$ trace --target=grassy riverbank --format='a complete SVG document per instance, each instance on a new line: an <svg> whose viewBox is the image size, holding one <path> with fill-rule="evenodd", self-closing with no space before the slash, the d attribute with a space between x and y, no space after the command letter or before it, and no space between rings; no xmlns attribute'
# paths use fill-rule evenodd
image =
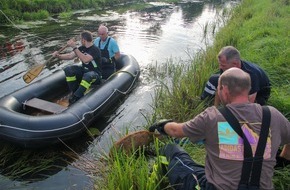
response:
<svg viewBox="0 0 290 190"><path fill-rule="evenodd" d="M273 87L269 104L274 106L278 109L290 120L290 86L289 82L290 68L289 24L290 20L289 16L290 10L289 0L243 0L240 6L236 7L232 12L227 25L216 34L214 44L196 55L191 65L187 65L176 63L169 63L164 66L153 68L155 80L160 82L160 86L156 90L156 94L154 104L155 112L151 120L153 121L159 118L171 118L177 121L186 121L202 111L208 105L201 101L199 97L209 76L218 69L216 56L222 46L232 45L238 48L241 53L242 59L256 63L266 70L271 80ZM148 157L143 151L137 156L127 156L116 152L116 159L109 163L110 167L110 171L106 180L96 186L103 186L99 189L134 189L143 190L168 188L168 184L167 179L159 174L157 157ZM273 180L276 189L290 189L290 167L281 170L276 170ZM185 149L189 151L194 159L203 164L205 155L203 145L198 145L186 144ZM157 141L153 147L158 148L163 142ZM157 163L154 168L154 163Z"/></svg>
<svg viewBox="0 0 290 190"><path fill-rule="evenodd" d="M0 24L3 24L13 22L33 21L46 19L53 16L58 15L62 17L68 18L72 15L72 11L84 9L91 9L102 10L108 7L116 6L122 4L126 4L131 2L135 2L135 3L139 2L144 3L144 1L137 0L133 1L119 0L81 0L83 1L75 0L17 0L1 0L0 5Z"/></svg>
<svg viewBox="0 0 290 190"><path fill-rule="evenodd" d="M135 7L138 2L142 5L147 5L146 1L142 0L135 0L131 1L123 0L81 0L83 1L75 0L16 0L1 0L0 5L0 24L3 24L13 22L33 21L38 20L43 20L56 15L60 15L61 17L69 19L73 11L84 9L93 9L101 11L109 7L117 6L131 3L135 5ZM178 2L178 0L161 0L164 2Z"/></svg>

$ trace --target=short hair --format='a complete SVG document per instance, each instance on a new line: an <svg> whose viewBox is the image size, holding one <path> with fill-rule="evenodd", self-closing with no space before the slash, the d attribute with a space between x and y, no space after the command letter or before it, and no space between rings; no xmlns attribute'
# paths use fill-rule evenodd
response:
<svg viewBox="0 0 290 190"><path fill-rule="evenodd" d="M99 26L98 31L99 33L99 30L105 31L105 33L108 33L108 28L104 25L103 24Z"/></svg>
<svg viewBox="0 0 290 190"><path fill-rule="evenodd" d="M86 30L87 31L83 31L81 34L81 37L85 40L89 42L92 42L93 41L93 37L91 32Z"/></svg>
<svg viewBox="0 0 290 190"><path fill-rule="evenodd" d="M240 53L235 47L231 46L227 46L223 47L220 51L218 55L218 57L223 56L225 56L227 61L228 62L234 60L240 61Z"/></svg>
<svg viewBox="0 0 290 190"><path fill-rule="evenodd" d="M222 85L223 85L228 87L230 95L233 96L237 96L241 94L242 93L247 92L247 94L249 94L251 87L251 79L249 74L238 68L234 68L236 67L232 68L231 68L223 72L219 78L220 89Z"/></svg>

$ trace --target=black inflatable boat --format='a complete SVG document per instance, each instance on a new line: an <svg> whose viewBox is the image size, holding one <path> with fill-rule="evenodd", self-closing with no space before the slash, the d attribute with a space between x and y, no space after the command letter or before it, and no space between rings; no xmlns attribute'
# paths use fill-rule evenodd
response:
<svg viewBox="0 0 290 190"><path fill-rule="evenodd" d="M60 70L47 77L37 81L0 99L0 138L26 148L37 148L47 146L74 138L84 132L91 123L111 108L117 105L117 103L133 89L139 77L140 71L138 63L134 57L129 55L122 55L117 65L118 71L100 85L94 87L82 98L72 105L68 106L64 103L63 98L69 94L65 78L64 71Z"/></svg>

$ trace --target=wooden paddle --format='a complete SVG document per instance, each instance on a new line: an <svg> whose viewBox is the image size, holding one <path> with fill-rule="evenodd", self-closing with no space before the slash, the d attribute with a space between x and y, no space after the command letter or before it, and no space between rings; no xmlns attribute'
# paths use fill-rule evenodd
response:
<svg viewBox="0 0 290 190"><path fill-rule="evenodd" d="M43 69L54 57L53 56L51 57L46 61L45 62L45 63L38 65L35 67L31 69L26 73L23 75L23 79L25 83L29 84L32 81L41 73ZM68 45L65 45L65 46L58 50L58 53L62 52L62 51L68 47Z"/></svg>

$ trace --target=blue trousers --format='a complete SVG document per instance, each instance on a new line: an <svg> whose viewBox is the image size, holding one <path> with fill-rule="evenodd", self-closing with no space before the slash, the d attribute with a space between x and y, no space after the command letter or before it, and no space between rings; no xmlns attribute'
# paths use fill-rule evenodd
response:
<svg viewBox="0 0 290 190"><path fill-rule="evenodd" d="M194 190L197 185L203 190L211 190L215 189L212 184L207 183L207 179L206 179L204 166L200 165L193 161L189 155L179 146L175 144L167 144L162 150L161 148L160 154L166 156L166 157L169 162L169 164L167 170L167 175L171 186L177 190Z"/></svg>

